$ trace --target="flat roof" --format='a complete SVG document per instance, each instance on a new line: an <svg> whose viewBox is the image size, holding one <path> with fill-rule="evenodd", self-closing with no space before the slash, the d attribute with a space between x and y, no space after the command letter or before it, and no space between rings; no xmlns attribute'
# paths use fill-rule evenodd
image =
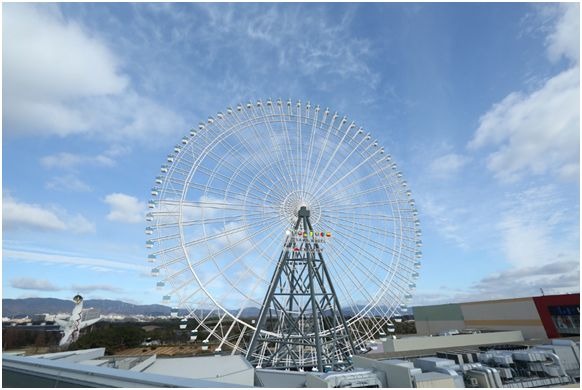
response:
<svg viewBox="0 0 582 390"><path fill-rule="evenodd" d="M541 344L551 344L551 339L533 339L523 341L507 343L483 344L482 345L466 346L461 347L457 346L436 348L419 350L404 351L377 353L370 352L361 356L377 360L413 358L430 356L434 356L438 352L460 352L464 353L475 352L480 352L479 347L482 346L492 347L498 345L508 345L506 344L516 345L533 346ZM571 340L578 343L581 337L568 337L563 339Z"/></svg>
<svg viewBox="0 0 582 390"><path fill-rule="evenodd" d="M241 383L241 375L246 372L251 372L254 377L254 369L250 363L241 355L217 355L215 356L204 356L173 358L157 358L152 364L145 368L142 372L167 375L186 378L201 379L232 383L246 384L250 383Z"/></svg>

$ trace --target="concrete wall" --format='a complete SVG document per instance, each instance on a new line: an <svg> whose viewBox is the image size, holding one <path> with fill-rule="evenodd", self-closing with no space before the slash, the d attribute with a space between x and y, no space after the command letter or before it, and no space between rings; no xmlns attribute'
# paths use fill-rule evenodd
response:
<svg viewBox="0 0 582 390"><path fill-rule="evenodd" d="M465 328L463 314L459 304L444 304L442 305L413 307L413 312L417 334L424 335L437 334L444 331L452 329L456 329L460 330Z"/></svg>
<svg viewBox="0 0 582 390"><path fill-rule="evenodd" d="M538 338L546 338L546 332L544 328L533 299L529 298L522 298L502 300L479 302L464 303L460 305L466 328L501 330L521 330L525 339Z"/></svg>
<svg viewBox="0 0 582 390"><path fill-rule="evenodd" d="M504 332L497 332L448 336L422 337L408 337L397 339L389 339L383 342L384 352L390 352L412 351L419 350L470 346L503 343L519 342L524 340L522 333L519 331L506 331Z"/></svg>
<svg viewBox="0 0 582 390"><path fill-rule="evenodd" d="M464 320L449 321L415 320L416 331L418 335L427 336L431 334L435 335L448 330L454 329L461 330L466 328Z"/></svg>

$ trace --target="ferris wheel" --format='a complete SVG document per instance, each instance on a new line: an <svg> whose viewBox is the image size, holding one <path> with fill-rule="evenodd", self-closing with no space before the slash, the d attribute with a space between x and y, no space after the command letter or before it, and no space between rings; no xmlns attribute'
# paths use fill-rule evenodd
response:
<svg viewBox="0 0 582 390"><path fill-rule="evenodd" d="M192 319L191 340L202 343L202 349L246 354L257 325L256 321L281 251L296 222L300 208L309 208L313 230L325 237L325 260L355 346L364 352L370 342L394 331L393 320L406 313L419 273L422 241L418 213L406 181L391 157L372 135L344 116L314 104L270 99L237 106L218 113L183 137L168 156L152 189L146 228L148 256L158 288L163 291L163 302L187 310L184 321Z"/></svg>

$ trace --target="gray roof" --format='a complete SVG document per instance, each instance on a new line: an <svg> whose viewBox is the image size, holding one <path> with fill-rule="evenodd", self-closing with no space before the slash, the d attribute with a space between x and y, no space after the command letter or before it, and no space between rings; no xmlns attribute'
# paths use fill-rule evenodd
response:
<svg viewBox="0 0 582 390"><path fill-rule="evenodd" d="M179 358L157 358L152 364L145 368L142 372L167 375L186 378L210 380L219 382L236 384L241 385L253 386L254 378L254 369L244 357L240 355L226 356L217 355L215 356L189 357Z"/></svg>

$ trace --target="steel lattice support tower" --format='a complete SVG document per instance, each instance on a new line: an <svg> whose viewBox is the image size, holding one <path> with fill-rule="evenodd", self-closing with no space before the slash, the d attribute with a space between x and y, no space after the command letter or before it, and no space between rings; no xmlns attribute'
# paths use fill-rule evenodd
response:
<svg viewBox="0 0 582 390"><path fill-rule="evenodd" d="M294 231L288 235L263 303L255 330L246 357L256 367L297 370L315 368L321 371L325 369L344 370L351 365L351 357L355 351L349 330L322 255L322 249L316 239L309 219L310 213L306 207L300 207ZM300 238L297 234L298 229L304 229Z"/></svg>

